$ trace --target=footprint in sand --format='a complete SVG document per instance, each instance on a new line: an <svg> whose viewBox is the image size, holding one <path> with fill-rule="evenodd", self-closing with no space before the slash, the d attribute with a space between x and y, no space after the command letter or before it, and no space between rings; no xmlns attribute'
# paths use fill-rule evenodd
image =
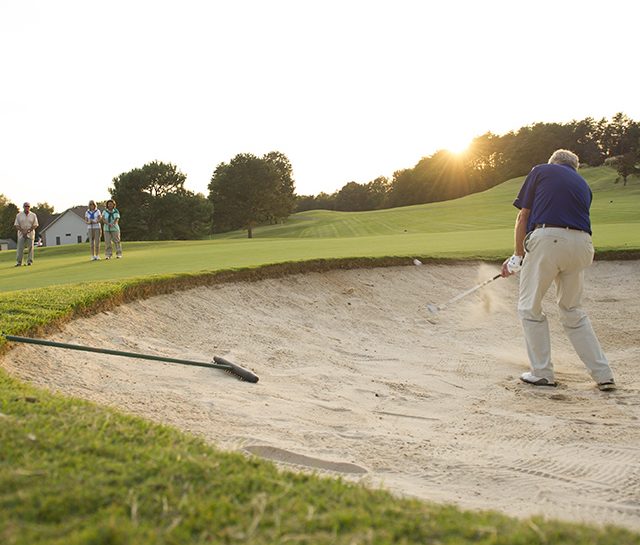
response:
<svg viewBox="0 0 640 545"><path fill-rule="evenodd" d="M250 445L243 447L243 450L260 457L279 462L341 473L360 474L367 473L367 470L362 467L355 464L340 462L335 462L299 454L287 450L265 445Z"/></svg>

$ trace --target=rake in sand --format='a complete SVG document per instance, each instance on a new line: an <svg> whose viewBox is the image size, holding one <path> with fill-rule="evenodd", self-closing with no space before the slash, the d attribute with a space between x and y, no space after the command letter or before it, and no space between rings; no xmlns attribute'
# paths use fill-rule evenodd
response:
<svg viewBox="0 0 640 545"><path fill-rule="evenodd" d="M40 345L59 348L90 352L135 358L187 365L191 366L204 367L224 370L241 380L253 383L257 383L259 379L255 374L248 370L221 357L214 356L214 363L204 362L200 362L154 355L135 353L116 350L84 346L39 339L24 337L3 334L4 338L9 341Z"/></svg>

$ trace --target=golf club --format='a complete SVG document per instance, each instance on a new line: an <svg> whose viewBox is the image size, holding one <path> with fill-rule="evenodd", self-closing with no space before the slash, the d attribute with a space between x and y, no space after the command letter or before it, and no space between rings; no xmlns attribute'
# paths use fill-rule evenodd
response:
<svg viewBox="0 0 640 545"><path fill-rule="evenodd" d="M501 277L501 274L498 274L493 277L484 281L481 283L459 294L448 301L439 305L432 304L428 304L427 308L430 312L434 314L441 310L443 310L449 306L453 303L476 291L497 279Z"/></svg>

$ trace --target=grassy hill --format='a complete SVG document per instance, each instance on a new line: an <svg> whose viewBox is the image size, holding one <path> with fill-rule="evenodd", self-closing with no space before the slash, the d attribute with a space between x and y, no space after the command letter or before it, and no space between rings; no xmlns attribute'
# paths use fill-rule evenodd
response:
<svg viewBox="0 0 640 545"><path fill-rule="evenodd" d="M597 528L538 519L520 521L494 513L465 512L452 507L395 498L387 493L316 476L280 472L270 463L218 451L200 439L92 404L34 388L15 379L0 369L0 544L181 544L194 543L391 544L430 543L453 544L640 544L640 535L618 528ZM127 299L147 296L198 283L251 276L293 262L292 270L304 270L307 260L351 260L356 258L376 263L385 258L427 257L496 258L510 254L515 209L510 205L522 180L513 180L483 193L448 202L363 213L316 211L294 215L287 224L258 228L252 241L243 233L230 233L209 241L124 243L125 259L91 263L86 244L38 249L34 267L13 268L14 252L0 252L0 332L39 334L75 316L105 310ZM627 188L614 184L615 173L601 167L584 172L594 190L593 219L598 249L640 249L640 185L633 179ZM8 347L0 336L0 353Z"/></svg>
<svg viewBox="0 0 640 545"><path fill-rule="evenodd" d="M125 257L122 261L90 262L87 244L38 249L34 267L13 270L14 252L0 252L0 292L74 283L116 281L154 277L160 279L169 275L189 276L245 267L259 267L267 264L324 259L383 258L392 257L501 259L510 254L513 246L513 226L517 212L512 203L522 182L522 178L509 181L487 191L451 201L368 212L310 211L293 215L285 224L256 228L254 240L247 240L245 231L216 235L213 240L195 241L123 242ZM640 183L634 178L627 187L614 183L616 176L612 169L601 167L583 171L594 191L593 214L594 244L599 251L640 250Z"/></svg>
<svg viewBox="0 0 640 545"><path fill-rule="evenodd" d="M512 205L525 177L521 177L506 182L484 192L449 201L381 210L361 212L341 212L322 210L315 210L294 214L285 224L260 227L254 230L254 238L338 238L423 233L439 233L465 231L512 229L517 211ZM581 174L587 179L593 191L592 220L595 228L607 225L640 222L640 181L633 179L626 188L615 182L617 176L614 170L606 167L582 169ZM235 232L217 235L216 238L231 239L246 237L246 232Z"/></svg>

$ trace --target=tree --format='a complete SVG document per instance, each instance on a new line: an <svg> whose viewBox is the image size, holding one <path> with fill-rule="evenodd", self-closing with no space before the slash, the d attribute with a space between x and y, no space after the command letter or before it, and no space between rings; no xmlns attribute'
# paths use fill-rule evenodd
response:
<svg viewBox="0 0 640 545"><path fill-rule="evenodd" d="M310 210L318 209L321 207L316 204L316 197L312 195L297 195L296 198L295 211L300 212Z"/></svg>
<svg viewBox="0 0 640 545"><path fill-rule="evenodd" d="M14 226L16 215L18 214L19 210L17 206L9 201L5 195L0 194L0 238L9 239L16 239L16 230Z"/></svg>
<svg viewBox="0 0 640 545"><path fill-rule="evenodd" d="M424 203L424 188L419 179L418 175L414 169L404 169L394 172L391 183L388 195L388 203L390 207L396 207Z"/></svg>
<svg viewBox="0 0 640 545"><path fill-rule="evenodd" d="M380 176L366 184L367 192L368 190L369 201L371 208L369 209L379 209L385 207L390 187L390 182L385 176Z"/></svg>
<svg viewBox="0 0 640 545"><path fill-rule="evenodd" d="M623 181L623 186L627 186L627 180L628 176L633 175L640 176L640 150L636 150L620 155L612 157L606 159L604 164L613 168L615 168L619 176L614 183L617 183L621 177Z"/></svg>
<svg viewBox="0 0 640 545"><path fill-rule="evenodd" d="M210 232L212 206L203 195L194 193L184 188L186 177L175 165L154 161L113 178L113 186L109 190L122 216L120 224L123 238L133 240L181 240L201 238Z"/></svg>
<svg viewBox="0 0 640 545"><path fill-rule="evenodd" d="M366 186L352 181L344 185L336 194L336 210L345 211L362 211L371 209L370 206L368 192Z"/></svg>
<svg viewBox="0 0 640 545"><path fill-rule="evenodd" d="M363 185L353 181L331 196L336 198L336 208L356 210L403 206L451 199L490 188L512 178L526 175L534 165L547 162L554 150L561 148L570 149L579 155L581 163L597 167L607 160L607 164L617 169L620 176L626 185L628 176L638 174L640 167L640 124L622 113L617 113L610 121L603 119L596 121L590 117L568 123L536 123L502 135L496 135L489 132L474 139L466 152L457 155L443 150L422 158L414 167L397 171L385 187L373 182ZM320 205L317 198L308 196L298 202L298 210L330 207ZM379 199L384 191L385 197L381 206Z"/></svg>
<svg viewBox="0 0 640 545"><path fill-rule="evenodd" d="M603 146L610 156L605 161L605 165L611 166L617 170L619 177L623 179L623 185L626 186L628 176L633 175L640 175L640 123L634 121L622 113L618 113L612 119L611 123L604 127L603 134Z"/></svg>
<svg viewBox="0 0 640 545"><path fill-rule="evenodd" d="M365 184L359 184L353 181L348 183L339 190L335 195L335 209L342 211L361 211L379 209L383 207L386 201L390 186L389 182L385 177L381 176Z"/></svg>
<svg viewBox="0 0 640 545"><path fill-rule="evenodd" d="M32 209L34 211L36 211L40 213L45 213L49 215L55 215L54 206L46 202L41 202L43 203L38 202Z"/></svg>
<svg viewBox="0 0 640 545"><path fill-rule="evenodd" d="M316 208L319 209L331 210L335 210L336 191L332 194L328 194L325 192L320 192L315 198Z"/></svg>
<svg viewBox="0 0 640 545"><path fill-rule="evenodd" d="M321 209L326 210L335 210L335 202L336 192L330 195L324 192L320 192L317 196L309 195L301 195L296 197L295 211L298 212Z"/></svg>
<svg viewBox="0 0 640 545"><path fill-rule="evenodd" d="M209 184L209 198L214 208L214 230L220 232L238 229L247 229L249 239L253 237L253 229L257 224L285 219L291 212L295 203L294 186L291 176L291 166L287 158L279 152L272 152L260 158L248 153L236 155L229 163L220 163L216 168Z"/></svg>
<svg viewBox="0 0 640 545"><path fill-rule="evenodd" d="M279 198L276 202L272 215L272 222L276 223L285 220L293 211L295 207L295 185L292 173L292 166L288 158L280 152L274 151L264 155L263 159L274 167L279 177L278 190Z"/></svg>
<svg viewBox="0 0 640 545"><path fill-rule="evenodd" d="M150 216L158 221L149 221L148 224L152 232L157 233L157 240L186 240L200 238L210 233L211 227L212 206L208 199L202 194L189 191L184 191L180 193L171 192L151 200Z"/></svg>
<svg viewBox="0 0 640 545"><path fill-rule="evenodd" d="M615 115L609 123L604 125L601 136L603 149L607 157L611 157L623 155L632 151L636 148L640 128L639 124L620 112Z"/></svg>
<svg viewBox="0 0 640 545"><path fill-rule="evenodd" d="M55 214L54 207L46 202L38 203L30 210L37 215L38 219L39 226L36 231L36 237L39 237L41 234L41 230L49 224Z"/></svg>
<svg viewBox="0 0 640 545"><path fill-rule="evenodd" d="M499 170L504 168L505 158L501 145L501 137L489 132L478 137L474 138L464 155L467 171L472 191L482 191L500 183L496 175Z"/></svg>
<svg viewBox="0 0 640 545"><path fill-rule="evenodd" d="M574 121L571 123L573 140L576 142L573 151L580 157L580 162L592 166L601 166L605 158L600 145L600 139L601 125L592 118L588 117L580 121Z"/></svg>

